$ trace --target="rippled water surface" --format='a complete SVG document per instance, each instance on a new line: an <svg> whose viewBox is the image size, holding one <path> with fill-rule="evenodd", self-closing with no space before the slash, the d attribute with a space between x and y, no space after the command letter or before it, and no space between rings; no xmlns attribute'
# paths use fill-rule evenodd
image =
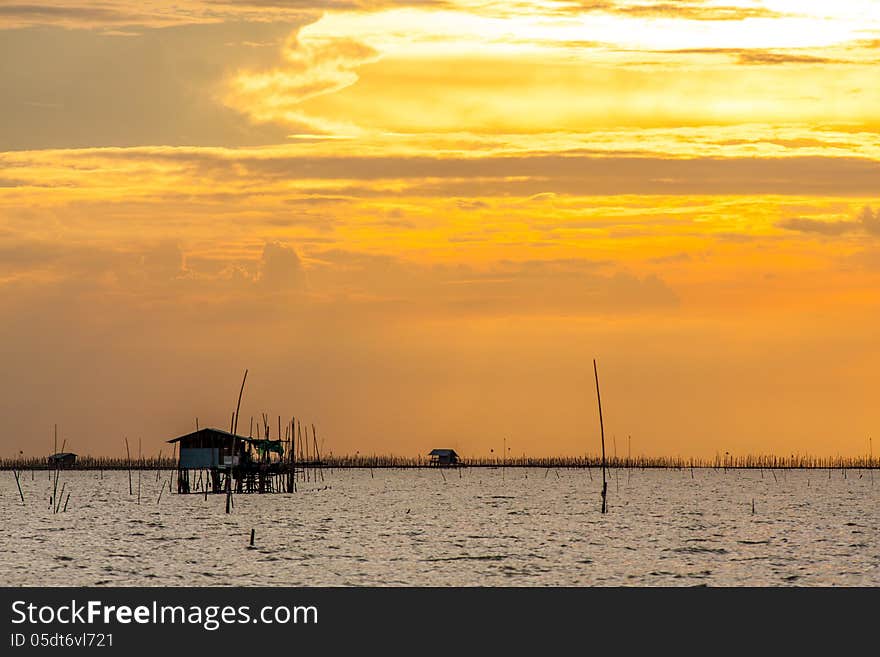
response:
<svg viewBox="0 0 880 657"><path fill-rule="evenodd" d="M127 472L62 472L60 482L71 495L67 513L53 514L47 506L51 488L47 471L21 473L25 504L21 503L12 472L0 472L0 504L5 529L0 536L0 583L7 585L260 585L264 586L453 585L880 585L880 479L875 486L870 471L779 471L667 470L611 472L609 483L609 514L600 515L598 471L472 468L457 470L337 470L325 472L325 482L304 484L294 495L237 495L232 515L225 514L225 496L176 495L158 491L172 473L143 472L140 480L141 502L137 503L138 473L134 473L134 495L130 497ZM256 546L248 548L251 528L256 530Z"/></svg>

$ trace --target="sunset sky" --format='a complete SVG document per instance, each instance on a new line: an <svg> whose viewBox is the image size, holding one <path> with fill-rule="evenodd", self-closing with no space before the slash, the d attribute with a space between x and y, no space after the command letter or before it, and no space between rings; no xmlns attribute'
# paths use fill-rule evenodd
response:
<svg viewBox="0 0 880 657"><path fill-rule="evenodd" d="M513 0L140 0L0 1L0 354L1 456L47 454L56 422L71 452L120 455L125 435L155 454L167 439L203 426L228 428L244 369L250 369L240 416L294 416L315 424L327 452L416 454L450 446L466 457L498 453L505 437L513 455L593 454L600 448L592 360L598 358L609 448L656 455L712 456L721 451L863 455L880 429L880 4L875 0L618 0L533 2Z"/></svg>

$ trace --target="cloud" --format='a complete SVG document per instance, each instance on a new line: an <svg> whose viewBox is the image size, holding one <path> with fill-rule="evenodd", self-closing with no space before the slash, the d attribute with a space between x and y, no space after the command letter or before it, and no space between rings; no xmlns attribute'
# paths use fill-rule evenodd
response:
<svg viewBox="0 0 880 657"><path fill-rule="evenodd" d="M599 11L643 18L663 18L698 21L740 21L757 18L779 18L785 15L765 7L751 6L721 5L706 3L701 0L680 0L676 2L646 2L635 4L617 2L595 3L572 3L588 9L592 5Z"/></svg>
<svg viewBox="0 0 880 657"><path fill-rule="evenodd" d="M667 0L663 1L603 0L565 0L553 4L548 11L559 14L581 14L600 13L637 18L703 21L740 21L757 18L777 18L785 15L765 7L757 6L720 5L704 0Z"/></svg>
<svg viewBox="0 0 880 657"><path fill-rule="evenodd" d="M132 176L146 176L151 186L139 193L141 198L199 200L197 193L216 193L219 184L230 199L243 198L256 190L290 194L294 185L297 195L338 196L356 199L404 194L414 197L442 197L486 199L497 196L532 196L539 194L598 196L625 194L773 194L838 197L865 196L876 192L880 161L854 157L716 158L621 157L584 155L575 150L552 154L524 152L510 155L427 156L351 154L327 155L296 147L261 149L180 148L144 148L12 153L0 153L0 163L12 172L22 186L41 185L55 188L54 192L63 196L65 189L106 189L131 182Z"/></svg>
<svg viewBox="0 0 880 657"><path fill-rule="evenodd" d="M332 249L316 255L310 278L312 288L334 291L333 296L363 310L379 311L387 317L532 316L551 315L584 316L663 312L674 310L679 304L678 296L665 281L654 275L642 276L625 271L613 263L574 258L494 262L482 267L465 264L445 265L430 265L415 263L399 257L371 255Z"/></svg>
<svg viewBox="0 0 880 657"><path fill-rule="evenodd" d="M145 251L140 257L140 261L145 273L149 276L167 280L176 278L183 273L184 255L179 244L175 241L167 240Z"/></svg>
<svg viewBox="0 0 880 657"><path fill-rule="evenodd" d="M306 115L298 106L306 100L339 91L356 83L358 79L357 68L364 64L378 59L379 53L369 46L351 38L310 39L295 33L288 41L284 50L284 65L267 71L241 71L232 79L226 101L230 106L250 115L256 122L283 122L302 125L314 129L333 132L346 128L337 122Z"/></svg>
<svg viewBox="0 0 880 657"><path fill-rule="evenodd" d="M856 231L859 227L859 223L847 220L835 221L825 221L806 218L791 218L780 221L777 225L781 228L788 230L807 233L812 233L829 236L836 236Z"/></svg>
<svg viewBox="0 0 880 657"><path fill-rule="evenodd" d="M686 48L667 50L635 51L655 55L703 55L733 57L738 64L743 65L816 64L826 65L831 64L851 64L864 63L855 60L827 57L791 50L782 52L763 48L735 48L729 47L719 48L706 47L702 48Z"/></svg>
<svg viewBox="0 0 880 657"><path fill-rule="evenodd" d="M874 210L869 206L865 206L859 214L859 220L865 231L871 235L880 237L880 210Z"/></svg>
<svg viewBox="0 0 880 657"><path fill-rule="evenodd" d="M880 162L869 158L843 157L681 158L583 155L578 151L473 156L387 155L310 155L297 148L268 150L176 148L144 148L57 153L56 157L66 157L72 166L79 158L92 163L109 162L137 164L162 163L203 180L216 180L227 185L298 181L338 180L352 182L402 181L414 186L405 190L412 195L440 195L477 197L513 194L527 196L554 194L600 195L634 193L723 194L760 194L767 193L839 196L870 194L875 191ZM28 161L39 167L40 155L0 156L0 161L19 166L15 176L29 183L24 174ZM390 192L323 187L302 192L330 195L386 195ZM72 179L65 179L65 185L73 184Z"/></svg>
<svg viewBox="0 0 880 657"><path fill-rule="evenodd" d="M855 220L844 220L826 221L807 218L793 218L780 221L777 226L784 229L806 233L812 233L827 236L837 236L854 233L865 233L871 236L880 236L880 212L876 212L869 206L865 206L860 212Z"/></svg>
<svg viewBox="0 0 880 657"><path fill-rule="evenodd" d="M135 146L147 144L190 145L260 145L283 142L288 131L271 125L254 125L243 114L228 107L217 96L229 69L239 66L267 66L277 59L276 53L290 33L291 24L252 23L231 25L192 25L145 30L142 35L122 38L87 31L45 27L3 31L3 56L0 60L0 87L4 98L0 105L0 150L102 146ZM275 42L275 48L249 48L242 41Z"/></svg>
<svg viewBox="0 0 880 657"><path fill-rule="evenodd" d="M179 242L133 243L107 247L95 244L39 241L10 235L0 241L0 301L22 304L29 295L56 298L59 294L82 308L116 303L129 314L161 308L171 316L211 316L213 321L233 323L272 311L279 294L297 294L298 302L314 309L332 307L352 322L364 314L380 318L422 318L565 315L584 316L664 312L677 308L678 296L659 276L634 274L613 262L574 258L493 261L484 265L419 263L397 255L354 252L312 244L305 265L296 248L277 240L264 243L261 254L190 256Z"/></svg>
<svg viewBox="0 0 880 657"><path fill-rule="evenodd" d="M38 26L59 26L69 29L108 30L123 37L130 32L115 30L119 26L147 28L228 22L298 21L308 14L314 19L326 8L320 0L305 2L214 2L210 0L182 0L172 3L162 0L115 0L111 3L104 0L43 0L38 3L13 3L0 6L0 28L24 28Z"/></svg>
<svg viewBox="0 0 880 657"><path fill-rule="evenodd" d="M260 283L267 288L274 290L294 290L300 288L303 283L303 269L299 256L293 248L276 242L270 242L265 245L261 258Z"/></svg>
<svg viewBox="0 0 880 657"><path fill-rule="evenodd" d="M695 258L690 252L679 252L677 253L651 258L649 261L655 264L664 264L685 263L690 262Z"/></svg>
<svg viewBox="0 0 880 657"><path fill-rule="evenodd" d="M825 65L830 64L853 63L851 61L818 56L790 52L784 53L762 50L743 50L738 53L738 63L745 65L770 65L793 64L820 64Z"/></svg>
<svg viewBox="0 0 880 657"><path fill-rule="evenodd" d="M192 12L176 10L150 11L142 5L122 1L114 3L112 7L107 3L82 0L77 4L50 0L35 4L7 4L0 7L0 28L18 28L42 25L55 25L67 28L96 28L129 25L139 25L162 26L200 21Z"/></svg>
<svg viewBox="0 0 880 657"><path fill-rule="evenodd" d="M419 7L442 8L453 7L457 4L453 1L439 0L208 0L209 4L223 6L232 8L253 7L283 9L292 8L309 10L340 11L345 10L368 11L399 7Z"/></svg>

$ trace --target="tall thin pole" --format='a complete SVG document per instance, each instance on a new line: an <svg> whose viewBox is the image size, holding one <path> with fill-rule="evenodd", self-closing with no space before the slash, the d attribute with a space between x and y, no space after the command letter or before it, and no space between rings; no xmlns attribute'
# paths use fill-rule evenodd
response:
<svg viewBox="0 0 880 657"><path fill-rule="evenodd" d="M138 484L138 493L137 504L140 505L141 491L141 484L143 465L142 448L141 444L142 440L139 436L138 447L139 475Z"/></svg>
<svg viewBox="0 0 880 657"><path fill-rule="evenodd" d="M246 368L243 378L235 413L233 417L232 432L233 436L232 443L232 453L230 456L229 470L227 471L226 490L227 494L226 505L226 514L230 513L232 498L232 482L234 463L234 457L237 450L237 423L240 410L240 405L248 371Z"/></svg>
<svg viewBox="0 0 880 657"><path fill-rule="evenodd" d="M240 392L236 408L233 430L233 436L237 435L237 426L238 418L240 410L240 406L247 375L248 371L246 368L243 378L240 390Z"/></svg>
<svg viewBox="0 0 880 657"><path fill-rule="evenodd" d="M601 495L601 514L607 513L607 490L606 467L606 460L603 416L602 411L600 390L596 360L593 360L597 397L599 412L601 439L602 455L602 475L603 481Z"/></svg>
<svg viewBox="0 0 880 657"><path fill-rule="evenodd" d="M130 497L133 493L132 484L131 459L129 445L127 438L128 437L124 437L125 444L126 448L127 459L127 463L129 478L129 491Z"/></svg>
<svg viewBox="0 0 880 657"><path fill-rule="evenodd" d="M55 496L57 491L58 475L58 464L59 462L57 456L58 452L57 441L57 422L54 426L54 437L53 456L55 456L54 462L55 468L55 479L54 483L52 501L54 510ZM50 476L51 479L51 473Z"/></svg>
<svg viewBox="0 0 880 657"><path fill-rule="evenodd" d="M629 485L631 475L633 467L631 456L631 435L629 435L628 438L627 463L628 463L627 474L627 484Z"/></svg>

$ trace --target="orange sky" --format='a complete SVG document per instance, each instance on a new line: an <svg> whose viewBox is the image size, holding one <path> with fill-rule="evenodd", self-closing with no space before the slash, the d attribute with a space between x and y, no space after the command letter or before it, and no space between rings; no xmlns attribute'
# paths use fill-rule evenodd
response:
<svg viewBox="0 0 880 657"><path fill-rule="evenodd" d="M0 5L0 276L3 454L43 455L51 447L54 422L75 452L118 455L126 435L154 454L166 440L200 425L228 427L244 368L250 371L241 415L295 416L316 424L327 451L416 455L441 446L479 457L507 442L518 455L580 454L599 450L591 360L598 357L609 438L631 436L634 453L711 456L720 451L863 455L880 423L875 397L880 385L880 86L880 7L872 0L838 3L779 0L543 2L479 0L213 1L59 2Z"/></svg>

